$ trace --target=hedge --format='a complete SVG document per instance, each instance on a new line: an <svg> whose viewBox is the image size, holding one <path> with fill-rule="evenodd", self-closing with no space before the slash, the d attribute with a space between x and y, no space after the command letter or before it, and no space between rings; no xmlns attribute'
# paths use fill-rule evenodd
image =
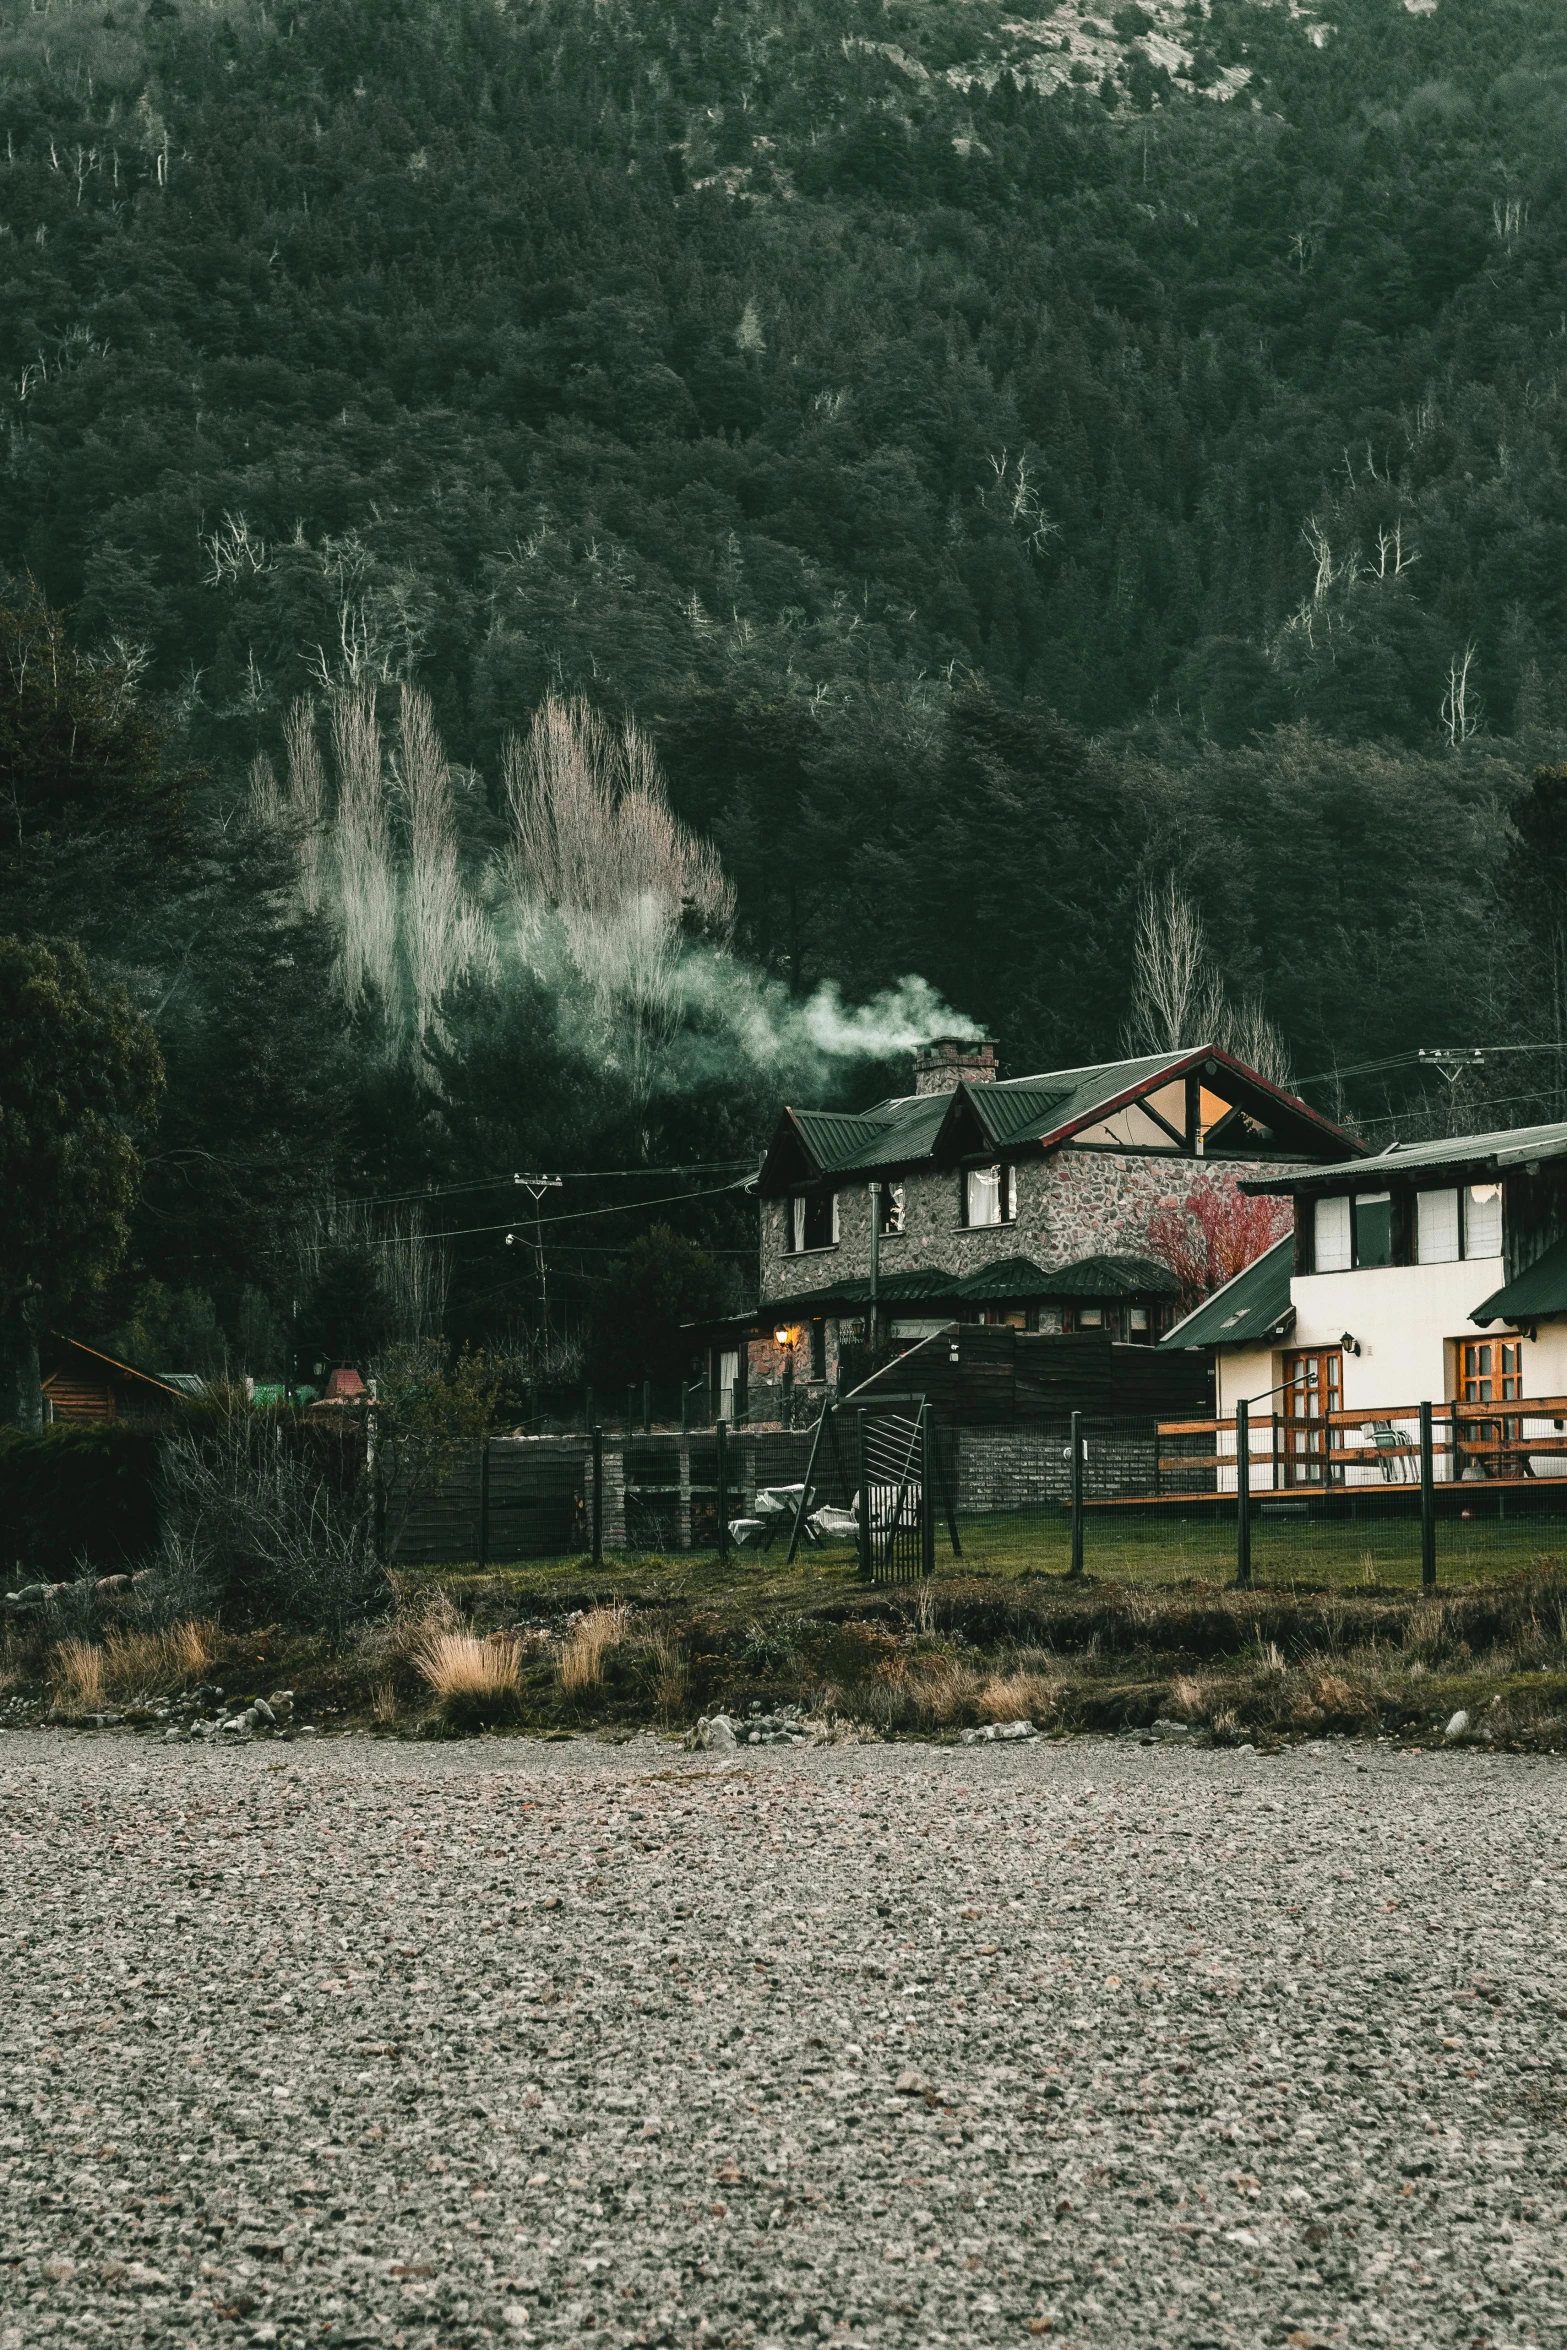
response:
<svg viewBox="0 0 1567 2350"><path fill-rule="evenodd" d="M67 1579L89 1568L102 1574L139 1565L156 1545L158 1529L156 1494L159 1440L158 1433L124 1424L110 1423L87 1426L57 1425L36 1434L0 1430L0 1569L16 1580Z"/></svg>

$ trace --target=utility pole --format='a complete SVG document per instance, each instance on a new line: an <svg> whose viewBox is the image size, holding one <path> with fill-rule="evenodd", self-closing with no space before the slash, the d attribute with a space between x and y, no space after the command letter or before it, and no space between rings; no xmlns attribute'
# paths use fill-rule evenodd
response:
<svg viewBox="0 0 1567 2350"><path fill-rule="evenodd" d="M535 1206L535 1229L534 1242L540 1287L541 1313L546 1349L548 1342L548 1315L547 1264L542 1236L542 1198L549 1191L562 1188L563 1180L559 1175L513 1173L513 1183L527 1191ZM505 1237L505 1246L516 1245L519 1235L509 1230Z"/></svg>

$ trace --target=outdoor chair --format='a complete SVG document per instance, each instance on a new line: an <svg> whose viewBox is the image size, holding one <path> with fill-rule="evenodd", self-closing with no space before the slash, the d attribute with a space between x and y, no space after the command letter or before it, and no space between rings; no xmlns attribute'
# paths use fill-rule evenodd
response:
<svg viewBox="0 0 1567 2350"><path fill-rule="evenodd" d="M1419 1483L1418 1451L1408 1435L1389 1421L1375 1421L1369 1424L1370 1438L1376 1453L1384 1482L1390 1484Z"/></svg>

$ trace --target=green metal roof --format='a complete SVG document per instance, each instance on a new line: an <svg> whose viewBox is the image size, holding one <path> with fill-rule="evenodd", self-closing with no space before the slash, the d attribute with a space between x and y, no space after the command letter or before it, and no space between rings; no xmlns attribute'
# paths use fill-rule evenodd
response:
<svg viewBox="0 0 1567 2350"><path fill-rule="evenodd" d="M1394 1147L1375 1155L1301 1170L1292 1176L1242 1178L1239 1188L1249 1193L1288 1193L1308 1181L1314 1186L1353 1181L1360 1189L1384 1175L1446 1170L1481 1164L1499 1170L1567 1155L1567 1122L1508 1129Z"/></svg>
<svg viewBox="0 0 1567 2350"><path fill-rule="evenodd" d="M1533 1264L1487 1298L1469 1317L1474 1323L1482 1327L1498 1320L1523 1327L1542 1319L1567 1314L1567 1238L1557 1241Z"/></svg>
<svg viewBox="0 0 1567 2350"><path fill-rule="evenodd" d="M1037 1294L1066 1300L1180 1296L1180 1281L1169 1268L1154 1260L1132 1255L1093 1255L1049 1274Z"/></svg>
<svg viewBox="0 0 1567 2350"><path fill-rule="evenodd" d="M1166 1349L1252 1344L1274 1334L1293 1313L1291 1298L1294 1240L1288 1234L1172 1329L1160 1343Z"/></svg>
<svg viewBox="0 0 1567 2350"><path fill-rule="evenodd" d="M1314 1147L1348 1148L1348 1138L1304 1103L1279 1090L1215 1045L992 1082L959 1084L947 1091L889 1098L861 1113L785 1108L756 1182L770 1196L831 1175L888 1173L982 1158L985 1154L1053 1147L1161 1084L1214 1063L1215 1072L1238 1078L1263 1119L1275 1119L1281 1132L1274 1144L1309 1157Z"/></svg>

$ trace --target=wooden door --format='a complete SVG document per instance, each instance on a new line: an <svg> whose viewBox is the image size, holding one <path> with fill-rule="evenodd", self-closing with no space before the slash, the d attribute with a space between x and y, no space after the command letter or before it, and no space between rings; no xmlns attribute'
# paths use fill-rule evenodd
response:
<svg viewBox="0 0 1567 2350"><path fill-rule="evenodd" d="M1329 1456L1333 1434L1327 1415L1342 1407L1342 1352L1337 1348L1295 1352L1285 1355L1282 1434L1284 1482L1288 1487L1322 1486L1336 1482Z"/></svg>

